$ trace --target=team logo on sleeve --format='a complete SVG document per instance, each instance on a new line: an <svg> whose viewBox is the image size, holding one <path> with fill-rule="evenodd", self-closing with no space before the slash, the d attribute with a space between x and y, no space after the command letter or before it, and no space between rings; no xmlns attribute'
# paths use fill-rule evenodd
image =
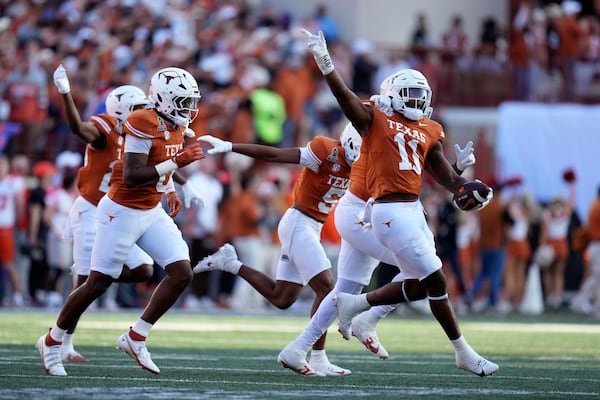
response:
<svg viewBox="0 0 600 400"><path fill-rule="evenodd" d="M337 163L338 161L338 149L334 147L332 150L331 154L328 156L327 157L327 161L334 163Z"/></svg>
<svg viewBox="0 0 600 400"><path fill-rule="evenodd" d="M332 150L331 154L327 156L327 161L328 161L334 164L332 167L332 171L334 172L338 172L341 168L339 164L339 154L338 150L335 146Z"/></svg>

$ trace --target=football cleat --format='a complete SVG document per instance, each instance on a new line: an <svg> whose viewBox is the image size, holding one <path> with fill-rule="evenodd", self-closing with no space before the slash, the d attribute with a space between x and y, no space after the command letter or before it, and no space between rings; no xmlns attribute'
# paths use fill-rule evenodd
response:
<svg viewBox="0 0 600 400"><path fill-rule="evenodd" d="M67 374L62 363L60 355L60 350L61 344L52 345L50 346L46 345L46 334L40 337L36 343L36 347L39 354L42 359L44 368L48 375L59 376L66 376Z"/></svg>
<svg viewBox="0 0 600 400"><path fill-rule="evenodd" d="M357 301L360 295L354 295L347 293L338 292L334 297L334 302L337 309L339 323L338 330L340 332L344 339L349 340L351 337L351 327L352 319L359 313L369 308L368 304L365 308L364 304Z"/></svg>
<svg viewBox="0 0 600 400"><path fill-rule="evenodd" d="M68 349L65 349L64 346L61 346L60 353L61 358L63 362L80 363L87 362L88 360L78 352L72 348Z"/></svg>
<svg viewBox="0 0 600 400"><path fill-rule="evenodd" d="M495 374L499 369L498 365L482 357L474 352L470 352L467 354L462 354L456 353L456 364L459 368L473 373L481 377L489 376Z"/></svg>
<svg viewBox="0 0 600 400"><path fill-rule="evenodd" d="M317 373L323 376L339 376L350 375L351 371L330 363L326 358L324 361L317 361L311 360L310 365Z"/></svg>
<svg viewBox="0 0 600 400"><path fill-rule="evenodd" d="M351 327L352 335L356 337L363 345L366 351L370 352L374 356L384 360L388 358L389 354L380 342L376 332L375 326L367 322L361 313L352 320Z"/></svg>
<svg viewBox="0 0 600 400"><path fill-rule="evenodd" d="M279 353L277 360L284 368L290 369L300 375L305 376L325 376L317 371L306 361L306 356L307 352L302 350L292 342Z"/></svg>
<svg viewBox="0 0 600 400"><path fill-rule="evenodd" d="M221 246L217 252L202 259L193 270L195 274L197 273L215 270L220 270L232 273L233 274L238 274L239 270L242 265L242 261L239 261L234 247L231 244L227 243L225 245Z"/></svg>
<svg viewBox="0 0 600 400"><path fill-rule="evenodd" d="M155 374L160 373L160 370L152 360L151 355L147 350L145 341L138 341L134 340L130 337L129 332L126 332L117 339L117 348L131 357L135 360L141 368Z"/></svg>

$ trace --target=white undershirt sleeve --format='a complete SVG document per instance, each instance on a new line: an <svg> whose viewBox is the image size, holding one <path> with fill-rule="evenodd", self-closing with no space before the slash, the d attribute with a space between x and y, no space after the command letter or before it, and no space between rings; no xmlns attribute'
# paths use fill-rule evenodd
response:
<svg viewBox="0 0 600 400"><path fill-rule="evenodd" d="M312 170L317 173L319 170L320 161L314 155L307 147L300 147L300 160L299 164Z"/></svg>

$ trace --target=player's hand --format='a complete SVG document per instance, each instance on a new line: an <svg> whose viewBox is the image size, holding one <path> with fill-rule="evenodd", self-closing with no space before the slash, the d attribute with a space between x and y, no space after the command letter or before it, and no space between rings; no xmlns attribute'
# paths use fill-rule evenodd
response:
<svg viewBox="0 0 600 400"><path fill-rule="evenodd" d="M188 127L186 127L184 131L184 135L187 137L192 138L192 139L196 137L196 135L195 131Z"/></svg>
<svg viewBox="0 0 600 400"><path fill-rule="evenodd" d="M169 208L170 212L170 217L174 218L179 213L182 208L183 205L181 201L178 196L176 191L173 191L166 194L167 200L167 204Z"/></svg>
<svg viewBox="0 0 600 400"><path fill-rule="evenodd" d="M193 162L201 159L205 157L203 150L198 142L195 142L187 146L182 149L173 157L173 161L177 164L178 168L183 167Z"/></svg>
<svg viewBox="0 0 600 400"><path fill-rule="evenodd" d="M207 150L207 154L227 153L232 151L232 143L228 141L225 141L210 135L203 135L196 140L200 141L204 141L210 144L214 147Z"/></svg>
<svg viewBox="0 0 600 400"><path fill-rule="evenodd" d="M196 187L192 185L188 180L182 187L184 195L184 204L186 208L189 208L193 202L200 207L204 207L204 203L199 192Z"/></svg>
<svg viewBox="0 0 600 400"><path fill-rule="evenodd" d="M54 83L57 88L59 93L65 94L70 92L70 85L66 70L61 63L55 70L53 75Z"/></svg>
<svg viewBox="0 0 600 400"><path fill-rule="evenodd" d="M392 105L391 97L380 95L373 95L370 99L371 102L373 102L374 106L382 112L389 117L393 116L394 112Z"/></svg>
<svg viewBox="0 0 600 400"><path fill-rule="evenodd" d="M458 170L463 171L468 167L474 165L476 161L475 154L474 156L473 142L469 141L465 146L464 150L457 144L454 145L454 148L456 156L456 166Z"/></svg>
<svg viewBox="0 0 600 400"><path fill-rule="evenodd" d="M307 45L313 56L317 64L323 75L327 75L331 73L334 69L334 68L329 52L327 48L326 42L322 31L319 31L317 35L315 35L302 27L301 32L307 37Z"/></svg>

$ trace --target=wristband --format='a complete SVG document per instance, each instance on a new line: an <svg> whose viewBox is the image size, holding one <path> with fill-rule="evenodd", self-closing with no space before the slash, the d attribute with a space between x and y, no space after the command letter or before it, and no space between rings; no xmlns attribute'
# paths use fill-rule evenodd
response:
<svg viewBox="0 0 600 400"><path fill-rule="evenodd" d="M178 167L176 163L171 159L164 161L154 166L160 178L161 177L167 175L168 173L178 169Z"/></svg>

